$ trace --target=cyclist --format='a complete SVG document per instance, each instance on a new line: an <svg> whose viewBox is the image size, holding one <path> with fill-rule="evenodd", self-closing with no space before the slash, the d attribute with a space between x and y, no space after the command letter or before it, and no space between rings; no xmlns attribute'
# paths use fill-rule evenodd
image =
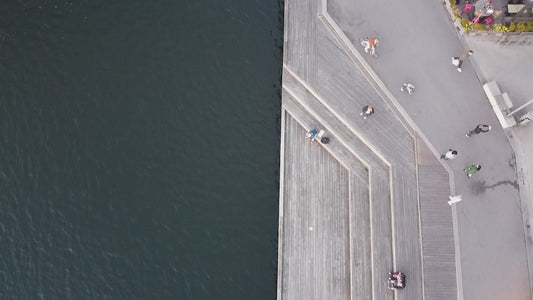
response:
<svg viewBox="0 0 533 300"><path fill-rule="evenodd" d="M370 38L366 41L365 42L365 52L368 53L373 54L375 51L375 47L378 46L379 42L380 41L376 38Z"/></svg>

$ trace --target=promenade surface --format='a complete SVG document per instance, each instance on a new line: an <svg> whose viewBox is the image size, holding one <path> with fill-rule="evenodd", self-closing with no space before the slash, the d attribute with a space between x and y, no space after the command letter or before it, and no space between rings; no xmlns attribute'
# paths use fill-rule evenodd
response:
<svg viewBox="0 0 533 300"><path fill-rule="evenodd" d="M502 90L508 92L516 107L533 97L530 83L533 53L530 47L484 45L482 41L460 38L450 22L441 2L416 0L409 2L331 0L327 1L286 0L285 18L280 205L280 239L278 299L474 299L531 299L528 251L531 246L531 233L524 224L529 224L531 193L529 186L533 172L531 157L533 128L515 128L504 132L492 112L480 86L488 80L496 80ZM395 293L388 292L380 282L388 270L396 267L407 270L412 277L406 290ZM357 41L360 36L380 36L379 59L362 58ZM312 127L325 128L331 138L329 145L305 142L303 135ZM471 61L464 64L462 73L457 72L449 61L470 47L476 52ZM459 151L459 157L443 166L450 172L451 183L437 157L451 147ZM464 134L479 123L488 123L494 127L491 132L467 139ZM363 122L358 115L361 106L366 104L376 105L376 114ZM483 169L471 179L466 178L462 170L465 164L480 163ZM401 94L399 87L405 80L414 83L417 88L414 95ZM450 189L465 199L451 208L445 203ZM455 214L455 244L451 234L451 211ZM509 70L514 78L502 71Z"/></svg>
<svg viewBox="0 0 533 300"><path fill-rule="evenodd" d="M525 204L531 203L530 192L525 191L532 181L533 168L528 158L531 154L531 128L517 128L504 132L499 124L485 96L481 86L489 79L501 82L503 91L507 91L518 105L530 96L530 88L532 48L525 46L491 46L460 37L451 24L449 17L441 2L416 0L410 2L330 0L328 4L328 11L347 37L354 43L361 36L379 36L381 41L378 60L368 59L368 64L377 74L384 84L383 89L389 89L435 148L442 152L452 147L460 152L458 158L449 162L454 178L453 186L455 193L464 195L464 201L455 206L458 226L456 241L459 245L461 294L466 299L531 299L530 271L528 257L531 253L531 234L523 223L530 209ZM470 62L464 63L463 70L460 74L450 63L451 57L465 52L469 47L470 42L475 53ZM480 123L493 125L493 131L467 139L464 134ZM466 164L479 163L483 169L470 180L465 177L462 169ZM417 87L415 95L409 96L399 92L399 86L407 80ZM522 165L516 166L517 159L508 139L509 134L523 151L518 159ZM521 194L517 175L517 167L521 177Z"/></svg>

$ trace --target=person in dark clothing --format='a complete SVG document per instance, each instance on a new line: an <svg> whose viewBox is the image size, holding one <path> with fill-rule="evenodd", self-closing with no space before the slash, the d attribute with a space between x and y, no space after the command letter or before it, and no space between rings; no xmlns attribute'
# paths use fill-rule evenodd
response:
<svg viewBox="0 0 533 300"><path fill-rule="evenodd" d="M362 112L359 114L364 117L363 118L363 119L367 119L366 118L374 113L374 109L373 106L367 105L362 108Z"/></svg>
<svg viewBox="0 0 533 300"><path fill-rule="evenodd" d="M491 126L490 125L478 124L475 128L466 134L466 137L470 137L474 134L477 134L487 132L491 130Z"/></svg>
<svg viewBox="0 0 533 300"><path fill-rule="evenodd" d="M463 54L459 57L452 57L452 64L456 66L458 71L460 72L462 71L461 67L463 62L469 57L473 54L473 50L469 50L469 51Z"/></svg>

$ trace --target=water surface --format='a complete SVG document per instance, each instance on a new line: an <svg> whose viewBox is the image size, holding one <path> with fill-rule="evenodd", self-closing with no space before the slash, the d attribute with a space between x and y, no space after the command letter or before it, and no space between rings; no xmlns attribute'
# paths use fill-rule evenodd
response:
<svg viewBox="0 0 533 300"><path fill-rule="evenodd" d="M283 4L279 1L172 1L168 0L126 1L5 0L0 3L0 130L0 294L2 299L276 299L280 86Z"/></svg>

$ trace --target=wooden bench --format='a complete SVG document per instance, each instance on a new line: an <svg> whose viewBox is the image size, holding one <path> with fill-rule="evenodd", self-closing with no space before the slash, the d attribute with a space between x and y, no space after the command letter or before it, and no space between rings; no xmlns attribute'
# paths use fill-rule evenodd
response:
<svg viewBox="0 0 533 300"><path fill-rule="evenodd" d="M523 4L507 4L507 13L510 14L515 14L519 12L525 5Z"/></svg>
<svg viewBox="0 0 533 300"><path fill-rule="evenodd" d="M511 127L516 125L516 120L512 116L508 118L507 114L513 106L510 98L507 93L501 93L500 89L495 81L491 81L483 85L483 88L488 99L492 107L494 112L503 128Z"/></svg>

